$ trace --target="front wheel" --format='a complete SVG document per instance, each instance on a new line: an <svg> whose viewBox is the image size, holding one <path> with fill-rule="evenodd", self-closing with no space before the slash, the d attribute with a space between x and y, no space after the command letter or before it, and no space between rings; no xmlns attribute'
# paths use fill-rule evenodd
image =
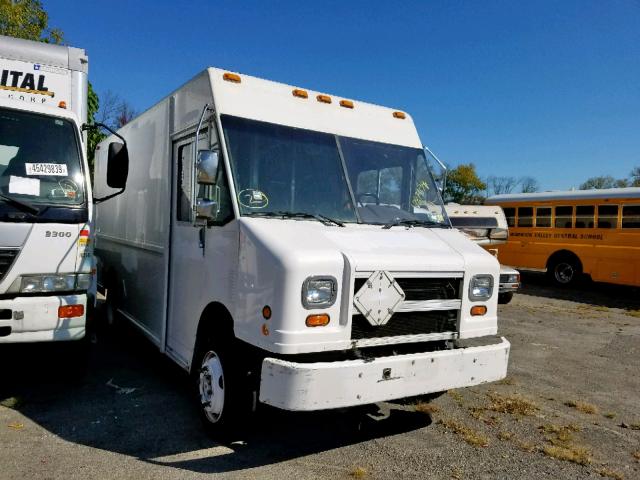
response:
<svg viewBox="0 0 640 480"><path fill-rule="evenodd" d="M195 385L195 395L199 410L201 419L208 433L214 436L227 438L234 433L243 425L243 421L251 411L251 404L248 389L243 383L242 368L237 364L231 349L233 344L233 339L216 339L209 334L199 342L193 370L193 378Z"/></svg>
<svg viewBox="0 0 640 480"><path fill-rule="evenodd" d="M513 292L505 292L503 293L499 293L498 296L498 303L501 304L506 304L510 303L513 297Z"/></svg>

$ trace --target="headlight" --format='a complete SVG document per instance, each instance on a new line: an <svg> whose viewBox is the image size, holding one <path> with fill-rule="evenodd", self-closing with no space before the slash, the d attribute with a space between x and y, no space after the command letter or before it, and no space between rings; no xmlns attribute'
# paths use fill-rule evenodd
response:
<svg viewBox="0 0 640 480"><path fill-rule="evenodd" d="M91 274L43 274L41 275L34 275L22 276L20 290L23 293L39 293L65 291L72 291L87 290L91 282Z"/></svg>
<svg viewBox="0 0 640 480"><path fill-rule="evenodd" d="M469 296L470 300L475 301L483 301L487 300L492 296L493 290L493 276L489 275L476 275L472 277L469 288Z"/></svg>
<svg viewBox="0 0 640 480"><path fill-rule="evenodd" d="M500 282L503 283L519 283L520 279L520 275L518 274L501 274L500 277Z"/></svg>
<svg viewBox="0 0 640 480"><path fill-rule="evenodd" d="M306 309L327 308L334 304L336 299L337 285L335 278L334 277L310 277L305 280L302 287L302 304Z"/></svg>

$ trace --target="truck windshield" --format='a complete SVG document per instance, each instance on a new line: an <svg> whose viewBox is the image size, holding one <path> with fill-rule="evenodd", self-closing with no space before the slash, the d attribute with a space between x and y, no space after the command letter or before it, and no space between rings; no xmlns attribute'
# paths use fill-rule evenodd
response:
<svg viewBox="0 0 640 480"><path fill-rule="evenodd" d="M224 115L221 119L231 162L241 216L267 216L274 212L273 218L281 218L287 213L303 218L300 214L318 215L343 222L389 225L399 224L437 226L448 226L439 192L430 172L424 152L420 149L356 139Z"/></svg>
<svg viewBox="0 0 640 480"><path fill-rule="evenodd" d="M0 193L7 197L30 204L78 205L84 203L84 179L81 166L81 159L77 136L72 122L56 117L8 109L0 108Z"/></svg>

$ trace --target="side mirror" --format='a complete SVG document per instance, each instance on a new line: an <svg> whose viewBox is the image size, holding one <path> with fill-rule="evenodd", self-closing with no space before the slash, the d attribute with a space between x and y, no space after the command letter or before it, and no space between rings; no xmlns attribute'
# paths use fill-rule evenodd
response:
<svg viewBox="0 0 640 480"><path fill-rule="evenodd" d="M217 186L207 188L209 191L209 195L214 198L196 198L196 218L208 221L216 219L220 210L220 188Z"/></svg>
<svg viewBox="0 0 640 480"><path fill-rule="evenodd" d="M209 150L199 150L197 154L196 166L197 170L197 183L205 185L211 185L215 184L219 161L219 156L217 151Z"/></svg>
<svg viewBox="0 0 640 480"><path fill-rule="evenodd" d="M128 176L129 164L129 159L127 146L121 143L113 142L109 144L107 170L106 181L108 186L112 188L124 189L126 186Z"/></svg>

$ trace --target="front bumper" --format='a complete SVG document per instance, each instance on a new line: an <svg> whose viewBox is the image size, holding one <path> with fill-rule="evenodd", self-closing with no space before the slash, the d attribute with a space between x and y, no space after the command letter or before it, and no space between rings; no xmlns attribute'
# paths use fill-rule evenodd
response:
<svg viewBox="0 0 640 480"><path fill-rule="evenodd" d="M328 409L354 406L443 391L454 388L466 387L499 380L506 376L510 344L505 338L498 338L497 343L448 350L383 357L372 360L355 360L309 363L298 363L272 358L265 358L262 364L260 394L260 402L287 410L304 411Z"/></svg>
<svg viewBox="0 0 640 480"><path fill-rule="evenodd" d="M499 293L516 292L517 292L520 287L520 283L502 283L502 281L499 285Z"/></svg>
<svg viewBox="0 0 640 480"><path fill-rule="evenodd" d="M0 337L0 343L37 342L79 340L85 336L87 304L87 294L82 294L70 295L34 296L23 296L5 300L0 300ZM79 305L84 305L84 315L71 318L58 318L58 307L66 305Z"/></svg>

